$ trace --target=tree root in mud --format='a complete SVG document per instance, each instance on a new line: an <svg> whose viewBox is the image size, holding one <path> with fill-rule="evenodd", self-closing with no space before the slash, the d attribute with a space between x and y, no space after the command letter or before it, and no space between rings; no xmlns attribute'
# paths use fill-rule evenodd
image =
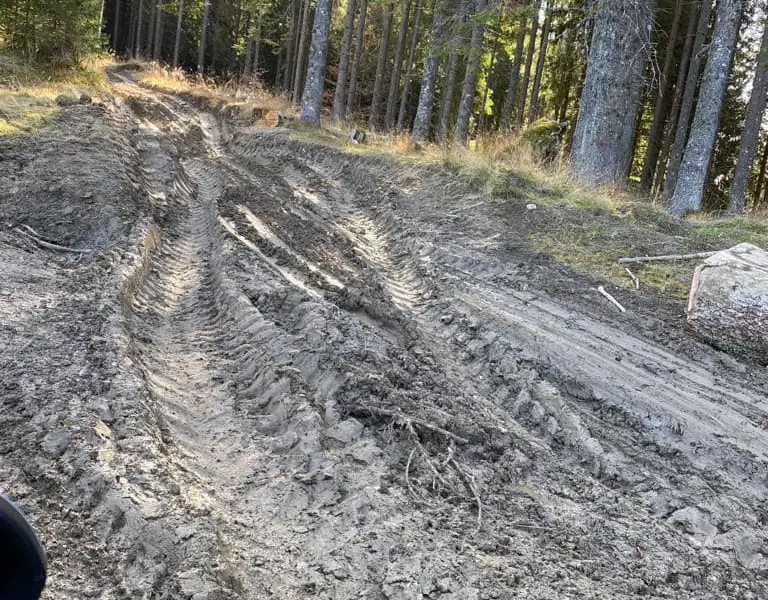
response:
<svg viewBox="0 0 768 600"><path fill-rule="evenodd" d="M446 478L442 471L449 467L454 471L477 507L477 531L482 527L483 505L477 487L474 476L468 473L460 464L455 457L455 443L462 445L468 444L469 440L438 426L429 423L421 419L397 411L369 406L357 408L353 413L362 416L366 414L372 414L392 419L392 424L400 425L407 431L414 443L414 447L409 454L405 467L404 476L406 486L411 496L428 505L415 490L410 477L414 457L417 453L422 457L432 474L432 481L431 486L434 492L438 489L438 485L459 497L465 497ZM446 458L438 464L424 447L418 434L417 427L440 435L448 439L449 443Z"/></svg>

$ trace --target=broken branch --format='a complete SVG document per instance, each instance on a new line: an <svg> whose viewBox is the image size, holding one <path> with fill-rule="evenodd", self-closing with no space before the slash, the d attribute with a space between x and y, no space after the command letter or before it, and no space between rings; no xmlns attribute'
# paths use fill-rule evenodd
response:
<svg viewBox="0 0 768 600"><path fill-rule="evenodd" d="M363 413L367 412L381 416L388 417L393 419L407 428L411 428L414 426L434 432L444 436L460 444L465 445L469 443L469 440L418 418L407 415L397 411L374 407L367 406L354 412Z"/></svg>
<svg viewBox="0 0 768 600"><path fill-rule="evenodd" d="M709 252L703 252L687 254L666 255L654 256L644 256L620 258L618 259L618 263L622 264L633 263L676 260L685 260L711 257L719 251L711 251Z"/></svg>
<svg viewBox="0 0 768 600"><path fill-rule="evenodd" d="M640 283L639 284L639 279L629 268L625 267L625 271L629 276L631 278L635 285L635 289L639 289Z"/></svg>
<svg viewBox="0 0 768 600"><path fill-rule="evenodd" d="M617 301L611 294L607 292L603 286L599 286L597 289L598 292L605 297L610 301L618 308L620 312L625 313L627 309Z"/></svg>
<svg viewBox="0 0 768 600"><path fill-rule="evenodd" d="M89 253L93 251L90 249L81 249L73 248L45 241L39 237L39 235L25 231L16 226L13 230L30 239L39 246L50 250L73 253L80 254ZM32 232L35 231L30 227L24 226Z"/></svg>

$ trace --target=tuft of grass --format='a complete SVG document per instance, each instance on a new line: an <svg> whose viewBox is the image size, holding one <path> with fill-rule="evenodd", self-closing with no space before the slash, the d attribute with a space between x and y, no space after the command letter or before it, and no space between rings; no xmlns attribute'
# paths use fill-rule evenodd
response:
<svg viewBox="0 0 768 600"><path fill-rule="evenodd" d="M223 112L249 122L257 122L263 119L270 120L271 114L294 117L297 109L283 96L266 91L258 79L243 83L235 80L221 82L208 78L200 78L185 72L178 68L174 69L153 63L144 63L134 62L132 66L139 71L137 79L140 83L165 92L179 94L216 112Z"/></svg>

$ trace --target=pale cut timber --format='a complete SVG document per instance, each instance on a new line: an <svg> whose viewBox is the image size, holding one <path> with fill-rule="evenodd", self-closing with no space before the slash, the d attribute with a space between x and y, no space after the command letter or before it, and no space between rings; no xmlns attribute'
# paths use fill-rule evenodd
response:
<svg viewBox="0 0 768 600"><path fill-rule="evenodd" d="M713 345L730 353L750 358L762 364L768 363L768 252L748 243L743 243L713 255L695 269L687 311L688 322L694 331Z"/></svg>

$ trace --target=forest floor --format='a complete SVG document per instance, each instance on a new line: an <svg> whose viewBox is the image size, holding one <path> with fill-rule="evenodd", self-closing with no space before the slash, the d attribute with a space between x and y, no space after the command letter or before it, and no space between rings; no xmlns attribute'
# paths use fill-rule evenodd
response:
<svg viewBox="0 0 768 600"><path fill-rule="evenodd" d="M401 160L307 140L288 128L251 125L188 97L137 84L131 71L114 71L98 102L63 108L33 130L0 136L0 487L20 503L40 533L51 564L46 598L345 599L413 600L702 598L768 598L768 371L703 345L685 330L684 299L653 287L625 288L559 263L542 243L601 219L609 232L606 209L561 206L529 181L506 177L503 195L444 165ZM659 227L620 240L629 255L680 244L686 223L655 219ZM623 315L595 290L605 284L628 310ZM44 247L42 239L80 252Z"/></svg>

